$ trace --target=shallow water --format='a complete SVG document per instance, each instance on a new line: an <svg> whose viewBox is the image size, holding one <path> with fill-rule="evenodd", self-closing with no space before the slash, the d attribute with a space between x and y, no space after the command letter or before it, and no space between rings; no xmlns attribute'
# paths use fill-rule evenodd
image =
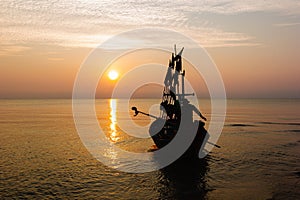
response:
<svg viewBox="0 0 300 200"><path fill-rule="evenodd" d="M64 199L176 199L300 199L300 160L299 156L300 144L300 100L279 99L271 100L244 100L234 99L229 100L225 125L221 136L218 141L221 149L214 148L206 159L187 168L187 164L147 173L137 174L124 173L107 167L95 159L86 149L79 138L73 121L71 100L0 100L0 152L1 156L0 167L0 193L1 199L24 198L47 199L51 198ZM124 133L118 125L124 122L127 131L135 128L125 124L133 119L125 114L120 108L128 109L124 100L96 100L97 120L109 139L120 147L130 151L139 152L146 152L153 143L150 139L137 139ZM134 105L145 111L160 100L148 100L143 99L130 101L129 107ZM209 119L210 104L209 100L200 100L201 110ZM137 124L145 126L150 123L150 119L143 116L136 116L133 121Z"/></svg>

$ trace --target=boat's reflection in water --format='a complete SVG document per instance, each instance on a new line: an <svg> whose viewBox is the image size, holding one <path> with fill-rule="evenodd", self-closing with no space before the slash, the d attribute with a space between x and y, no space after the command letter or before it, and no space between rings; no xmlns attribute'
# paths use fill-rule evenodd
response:
<svg viewBox="0 0 300 200"><path fill-rule="evenodd" d="M185 160L178 161L165 168L160 170L162 172L162 176L160 178L160 183L159 185L164 187L157 188L159 189L161 199L206 199L207 192L210 190L207 184L206 174L209 170L208 162L209 158L207 155L206 159L189 161Z"/></svg>
<svg viewBox="0 0 300 200"><path fill-rule="evenodd" d="M207 158L201 160L197 159L190 160L184 159L179 160L168 166L162 169L158 172L149 172L157 175L152 177L156 177L152 184L153 186L159 194L159 199L205 199L209 190L206 180L206 173L208 172L209 168L208 164L209 156L205 157ZM118 101L115 99L110 99L109 102L110 109L109 118L109 134L107 135L111 142L115 144L123 140L122 133L118 130L117 115L117 107ZM110 157L112 164L118 165L117 159L118 160L119 156L113 147L106 149L106 155Z"/></svg>

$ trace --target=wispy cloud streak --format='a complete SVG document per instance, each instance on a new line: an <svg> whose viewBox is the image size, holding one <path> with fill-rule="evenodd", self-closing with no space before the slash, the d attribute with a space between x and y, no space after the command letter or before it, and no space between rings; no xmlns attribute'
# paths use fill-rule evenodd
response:
<svg viewBox="0 0 300 200"><path fill-rule="evenodd" d="M226 31L216 25L204 20L197 22L197 26L193 25L193 17L202 13L207 13L229 15L236 15L242 13L265 11L276 12L287 14L300 14L300 5L299 1L292 0L282 1L275 0L269 1L229 1L225 0L199 1L192 1L186 2L177 0L167 1L156 0L158 1L133 0L125 2L120 0L85 1L83 0L72 1L68 0L56 1L20 1L12 0L10 1L3 1L0 5L0 39L2 43L7 44L13 43L34 42L67 46L75 46L94 47L102 41L112 35L128 29L144 27L152 27L173 28L178 31L187 32L192 36L198 39L201 44L208 47L223 46L250 46L259 44L254 38L246 33L241 33L233 31Z"/></svg>

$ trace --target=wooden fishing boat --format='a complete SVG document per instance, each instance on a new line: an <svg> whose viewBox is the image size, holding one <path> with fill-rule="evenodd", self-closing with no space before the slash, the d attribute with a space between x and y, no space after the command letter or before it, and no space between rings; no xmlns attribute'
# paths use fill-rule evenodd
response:
<svg viewBox="0 0 300 200"><path fill-rule="evenodd" d="M140 113L155 118L155 121L150 125L149 132L150 135L155 144L152 150L156 150L164 147L169 144L176 135L180 129L184 134L195 134L194 139L192 143L182 156L185 158L198 158L199 152L203 150L205 145L207 142L218 147L220 146L208 142L209 134L204 127L205 123L199 120L193 120L193 112L196 112L205 122L206 119L195 106L191 104L187 98L188 96L192 96L195 94L189 94L185 93L184 83L185 71L182 67L182 55L184 48L177 54L176 45L169 61L169 65L164 82L164 86L160 108L160 115L159 117L140 111L135 107L131 107L135 112L135 116Z"/></svg>

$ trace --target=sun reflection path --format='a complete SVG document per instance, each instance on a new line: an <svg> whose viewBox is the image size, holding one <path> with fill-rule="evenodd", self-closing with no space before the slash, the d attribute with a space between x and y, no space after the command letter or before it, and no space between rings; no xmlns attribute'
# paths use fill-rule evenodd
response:
<svg viewBox="0 0 300 200"><path fill-rule="evenodd" d="M115 99L110 99L110 138L112 142L116 142L120 140L120 136L119 138L118 135L116 128L117 122L117 100Z"/></svg>

